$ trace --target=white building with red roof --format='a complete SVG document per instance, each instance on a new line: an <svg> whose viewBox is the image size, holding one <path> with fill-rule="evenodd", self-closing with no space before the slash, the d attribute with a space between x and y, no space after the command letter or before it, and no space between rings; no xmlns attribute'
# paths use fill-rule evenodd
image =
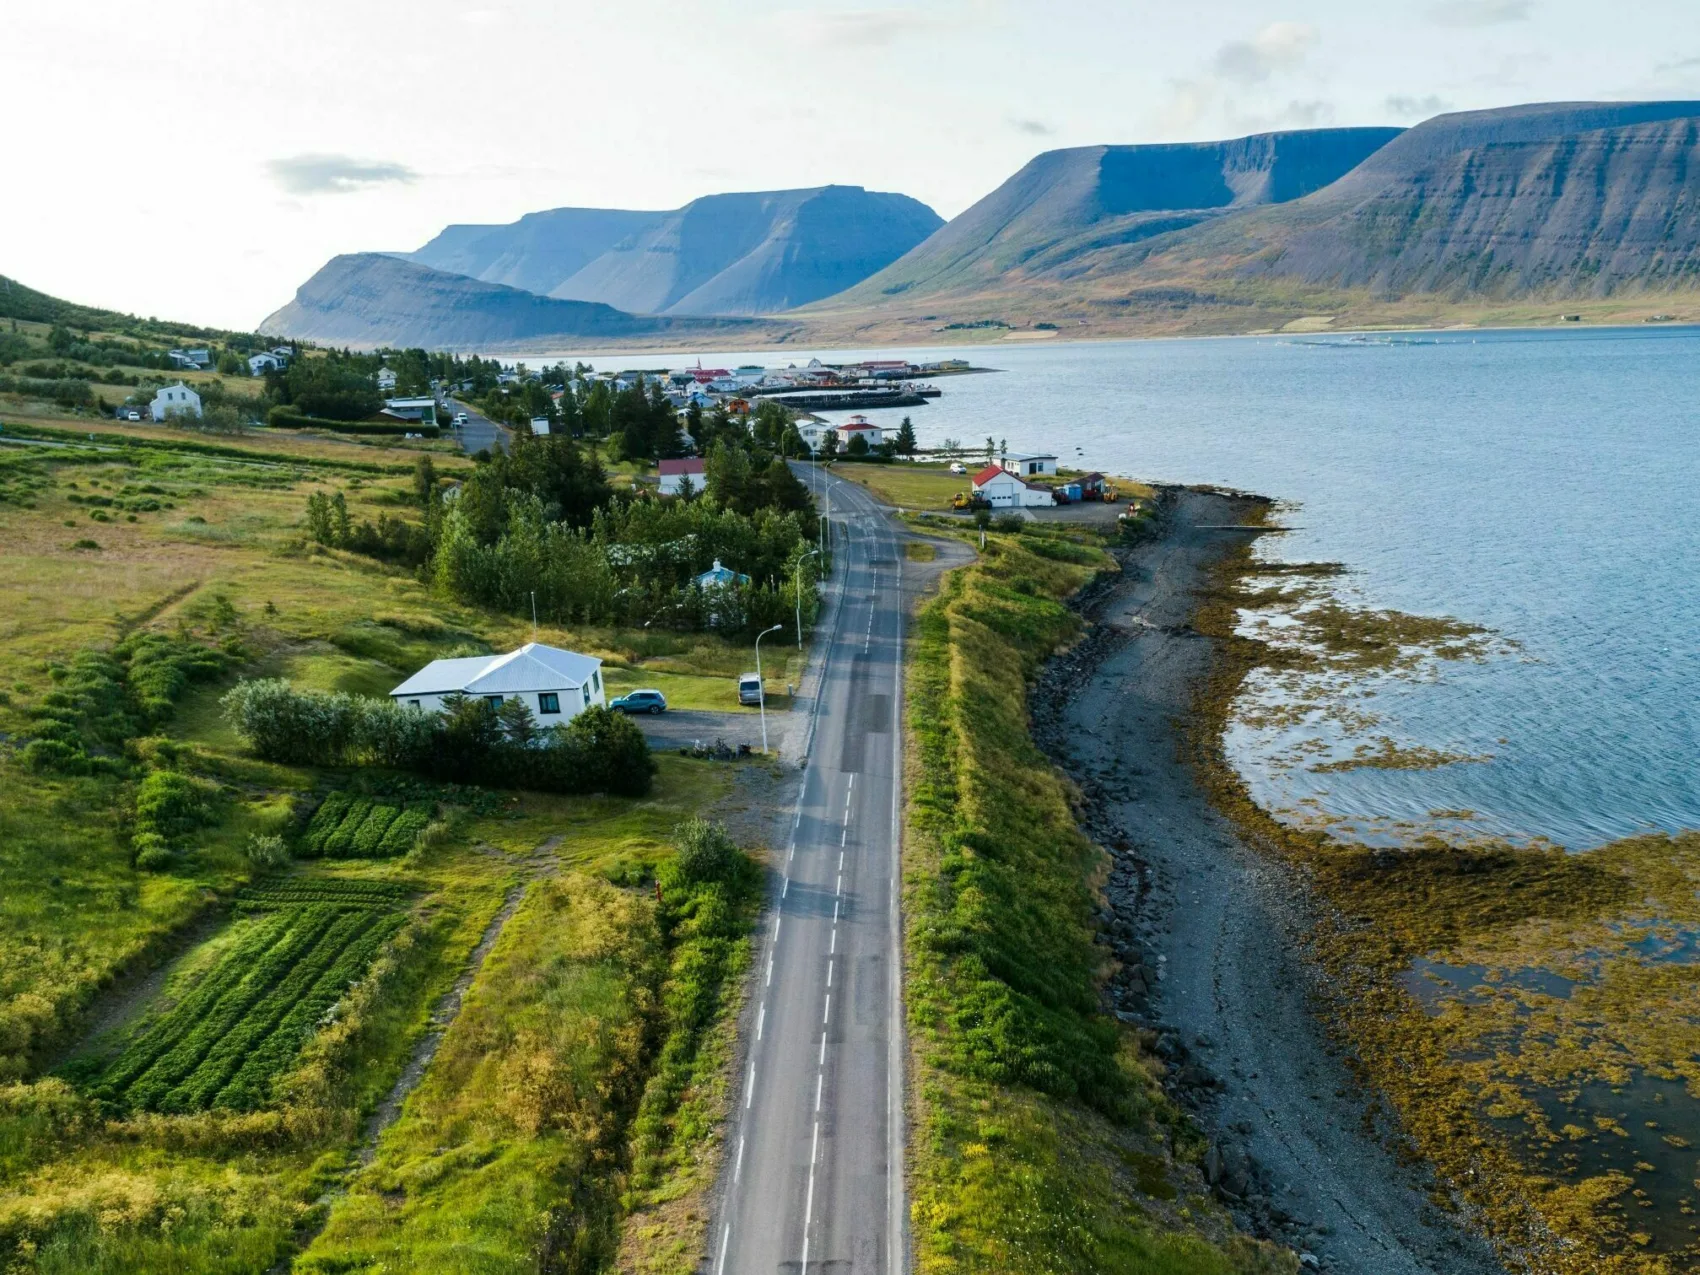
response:
<svg viewBox="0 0 1700 1275"><path fill-rule="evenodd" d="M693 493L701 494L706 487L705 462L699 457L681 459L663 460L659 462L659 492L663 495L680 495L685 481L689 481Z"/></svg>
<svg viewBox="0 0 1700 1275"><path fill-rule="evenodd" d="M1048 507L1054 504L1054 496L1049 488L1027 482L997 465L988 465L973 476L971 482L974 493L983 498L994 508Z"/></svg>

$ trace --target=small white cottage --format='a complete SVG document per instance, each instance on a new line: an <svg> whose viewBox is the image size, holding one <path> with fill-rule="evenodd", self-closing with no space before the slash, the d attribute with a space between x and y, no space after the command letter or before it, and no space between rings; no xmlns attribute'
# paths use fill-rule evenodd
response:
<svg viewBox="0 0 1700 1275"><path fill-rule="evenodd" d="M389 693L393 701L424 711L440 711L445 697L457 693L484 700L497 707L510 698L521 699L543 727L568 721L587 707L607 704L598 658L536 643L529 643L508 654L434 660Z"/></svg>
<svg viewBox="0 0 1700 1275"><path fill-rule="evenodd" d="M174 416L187 416L198 418L202 416L202 402L198 393L180 382L175 385L159 390L151 404L152 421L163 422Z"/></svg>

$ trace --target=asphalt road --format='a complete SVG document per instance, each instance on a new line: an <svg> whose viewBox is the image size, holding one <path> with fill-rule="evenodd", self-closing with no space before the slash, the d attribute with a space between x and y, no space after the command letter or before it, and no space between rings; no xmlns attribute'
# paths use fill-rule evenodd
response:
<svg viewBox="0 0 1700 1275"><path fill-rule="evenodd" d="M468 417L467 423L452 431L466 453L470 455L488 448L492 453L507 450L508 432L468 405L455 399L449 399L449 419L464 411Z"/></svg>
<svg viewBox="0 0 1700 1275"><path fill-rule="evenodd" d="M897 842L901 735L902 556L897 531L861 487L829 478L842 593L827 632L818 639L824 660L811 747L800 780L797 809L760 952L744 1076L740 1078L710 1249L714 1275L902 1272L907 1267L903 1181L903 1038Z"/></svg>

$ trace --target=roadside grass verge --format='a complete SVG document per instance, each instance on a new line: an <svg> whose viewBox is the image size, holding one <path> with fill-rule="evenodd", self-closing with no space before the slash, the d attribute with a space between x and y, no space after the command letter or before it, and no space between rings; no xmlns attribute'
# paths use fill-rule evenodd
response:
<svg viewBox="0 0 1700 1275"><path fill-rule="evenodd" d="M1062 602L1112 562L1085 531L1047 527L991 537L978 561L945 577L938 596L921 609L910 646L905 877L907 990L914 1100L910 1173L913 1232L918 1271L1206 1273L1289 1269L1291 1257L1243 1238L1203 1193L1195 1168L1203 1143L1161 1093L1157 1063L1142 1056L1134 1036L1101 1011L1098 990L1107 960L1092 938L1101 855L1076 829L1067 785L1028 736L1024 688L1040 661L1077 636L1080 621Z"/></svg>
<svg viewBox="0 0 1700 1275"><path fill-rule="evenodd" d="M731 1027L749 954L749 928L759 900L759 870L740 854L717 879L692 879L676 864L671 838L679 823L726 792L724 770L665 757L655 800L594 802L603 817L555 820L543 798L536 809L474 826L501 852L525 849L543 825L561 839L549 856L557 874L538 877L504 930L424 1080L379 1144L374 1164L354 1177L297 1270L330 1272L377 1267L423 1271L695 1270L707 1215L699 1200L714 1175Z"/></svg>

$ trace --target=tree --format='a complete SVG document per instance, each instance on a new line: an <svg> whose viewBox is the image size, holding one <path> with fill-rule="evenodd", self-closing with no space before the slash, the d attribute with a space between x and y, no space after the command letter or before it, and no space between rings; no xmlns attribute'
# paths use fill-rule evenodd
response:
<svg viewBox="0 0 1700 1275"><path fill-rule="evenodd" d="M894 444L896 452L907 457L912 457L917 449L917 442L914 429L910 417L906 415L902 420Z"/></svg>
<svg viewBox="0 0 1700 1275"><path fill-rule="evenodd" d="M520 747L531 747L539 736L539 726L529 707L521 697L504 698L497 710L497 717L509 742Z"/></svg>
<svg viewBox="0 0 1700 1275"><path fill-rule="evenodd" d="M837 431L829 429L821 437L819 447L820 454L823 459L830 460L837 455L839 448L839 437Z"/></svg>
<svg viewBox="0 0 1700 1275"><path fill-rule="evenodd" d="M416 499L422 508L429 508L434 494L438 479L434 464L429 454L422 453L416 461L413 477L413 484Z"/></svg>
<svg viewBox="0 0 1700 1275"><path fill-rule="evenodd" d="M847 455L852 458L864 458L869 454L870 448L866 437L861 431L857 431L851 440L847 448Z"/></svg>
<svg viewBox="0 0 1700 1275"><path fill-rule="evenodd" d="M349 359L327 356L295 359L281 378L284 401L306 415L335 420L351 421L363 419L376 413L384 403L373 382Z"/></svg>
<svg viewBox="0 0 1700 1275"><path fill-rule="evenodd" d="M985 441L986 445L985 450L988 463L994 459L996 454L996 442L992 437L988 436Z"/></svg>

